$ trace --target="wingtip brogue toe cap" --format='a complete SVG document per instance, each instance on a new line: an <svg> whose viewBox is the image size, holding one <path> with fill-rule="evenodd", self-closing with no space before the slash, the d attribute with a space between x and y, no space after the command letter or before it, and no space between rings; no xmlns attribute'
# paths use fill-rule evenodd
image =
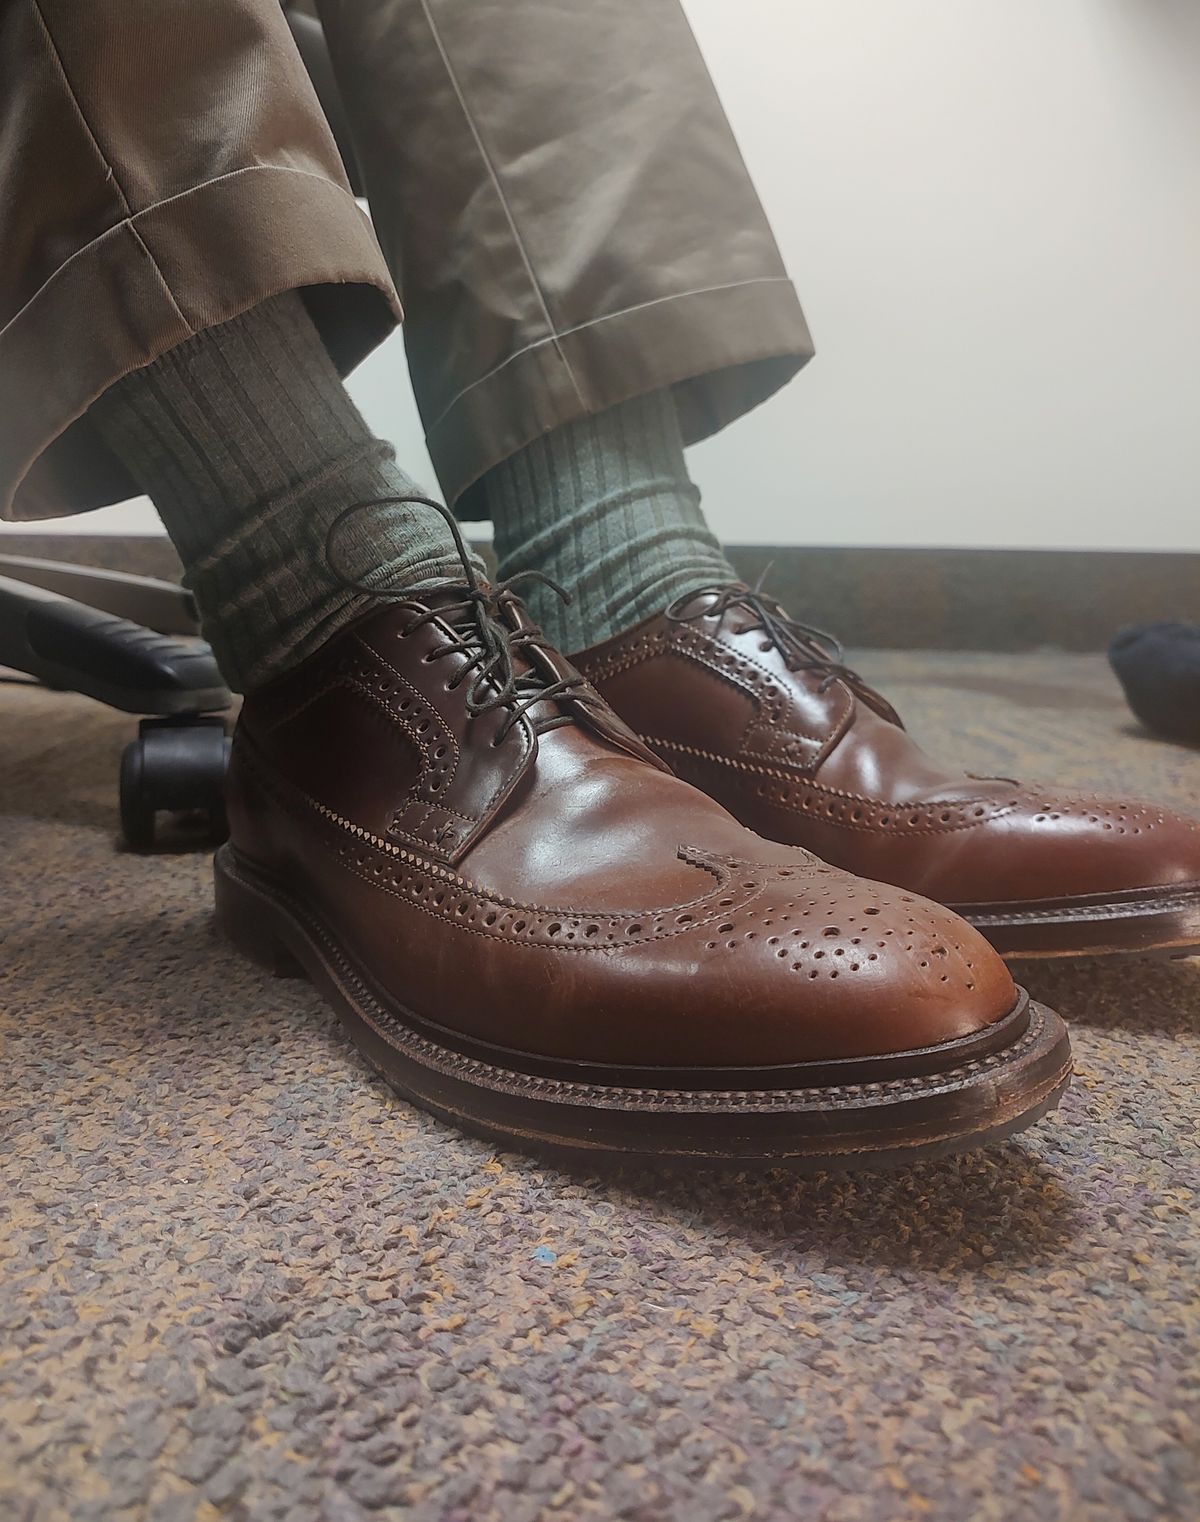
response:
<svg viewBox="0 0 1200 1522"><path fill-rule="evenodd" d="M1124 800L1098 795L1063 795L1051 789L1030 789L985 825L986 848L975 853L973 881L964 880L964 862L958 863L956 893L945 895L956 903L1093 897L1149 890L1174 890L1200 885L1200 820L1143 800Z"/></svg>
<svg viewBox="0 0 1200 1522"><path fill-rule="evenodd" d="M688 939L707 1002L690 1013L685 1040L692 1060L771 1064L881 1057L932 1047L973 1035L1009 1015L1020 995L1005 964L983 936L950 910L919 896L820 866L812 876L767 882L758 896L701 927Z"/></svg>

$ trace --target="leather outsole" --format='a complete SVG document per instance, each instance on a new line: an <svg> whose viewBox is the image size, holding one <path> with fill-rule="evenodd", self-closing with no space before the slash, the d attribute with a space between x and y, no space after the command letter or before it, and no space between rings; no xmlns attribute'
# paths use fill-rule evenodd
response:
<svg viewBox="0 0 1200 1522"><path fill-rule="evenodd" d="M1183 957L1200 954L1200 883L1132 890L1122 893L1011 903L949 906L981 932L1004 957L1016 959L1092 956L1101 957Z"/></svg>
<svg viewBox="0 0 1200 1522"><path fill-rule="evenodd" d="M896 1166L978 1147L1019 1132L1056 1106L1070 1079L1071 1057L1067 1031L1056 1014L1022 995L1012 1012L988 1032L919 1052L840 1063L802 1063L764 1069L635 1069L486 1052L428 1025L381 995L320 918L225 845L215 862L217 924L238 950L277 975L307 977L335 1010L366 1059L405 1099L465 1129L511 1148L599 1162L606 1157L685 1163L784 1166L806 1171Z"/></svg>

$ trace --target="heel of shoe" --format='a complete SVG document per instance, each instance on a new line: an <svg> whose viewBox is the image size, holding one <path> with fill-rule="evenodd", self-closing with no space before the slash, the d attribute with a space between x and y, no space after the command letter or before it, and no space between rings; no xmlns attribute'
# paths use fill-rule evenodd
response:
<svg viewBox="0 0 1200 1522"><path fill-rule="evenodd" d="M229 845L225 845L217 852L214 861L214 887L216 924L221 934L241 954L278 978L305 978L305 971L282 939L277 921L278 913L266 897L244 883L232 864Z"/></svg>

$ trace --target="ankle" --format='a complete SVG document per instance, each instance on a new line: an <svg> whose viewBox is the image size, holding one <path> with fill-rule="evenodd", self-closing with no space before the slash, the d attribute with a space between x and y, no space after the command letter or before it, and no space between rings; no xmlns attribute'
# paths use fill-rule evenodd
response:
<svg viewBox="0 0 1200 1522"><path fill-rule="evenodd" d="M218 327L202 332L143 369L120 380L92 407L92 417L108 444L152 498L183 560L186 583L196 596L203 628L230 687L243 692L302 660L366 609L383 588L409 589L462 574L453 538L437 510L411 501L420 488L394 464L389 446L374 438L349 397L297 295L289 291ZM325 540L343 512L359 502L338 533L337 566L328 564Z"/></svg>
<svg viewBox="0 0 1200 1522"><path fill-rule="evenodd" d="M462 581L462 566L445 523L433 508L407 499L417 494L413 482L390 461L382 461L369 471L357 472L339 482L336 496L323 485L297 496L283 512L254 518L214 550L185 568L185 581L196 597L203 631L230 686L237 692L258 686L307 659L327 641L378 606L445 581ZM486 574L480 561L472 562L478 575Z"/></svg>
<svg viewBox="0 0 1200 1522"><path fill-rule="evenodd" d="M687 474L677 416L669 392L661 391L632 399L603 413L574 420L543 436L491 471L484 480L495 527L495 548L502 578L529 569L541 571L570 590L573 601L564 607L546 588L529 587L527 601L549 636L567 651L591 646L659 611L675 598L713 583L737 578L700 511L699 492Z"/></svg>

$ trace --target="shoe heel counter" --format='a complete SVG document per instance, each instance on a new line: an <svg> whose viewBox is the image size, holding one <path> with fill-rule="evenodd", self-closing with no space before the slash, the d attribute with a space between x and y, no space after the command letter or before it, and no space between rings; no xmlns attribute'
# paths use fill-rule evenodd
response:
<svg viewBox="0 0 1200 1522"><path fill-rule="evenodd" d="M285 856L277 820L278 806L271 797L260 777L260 769L254 762L254 742L243 719L235 729L226 781L226 805L230 844L239 855L266 868L276 868L283 864Z"/></svg>

